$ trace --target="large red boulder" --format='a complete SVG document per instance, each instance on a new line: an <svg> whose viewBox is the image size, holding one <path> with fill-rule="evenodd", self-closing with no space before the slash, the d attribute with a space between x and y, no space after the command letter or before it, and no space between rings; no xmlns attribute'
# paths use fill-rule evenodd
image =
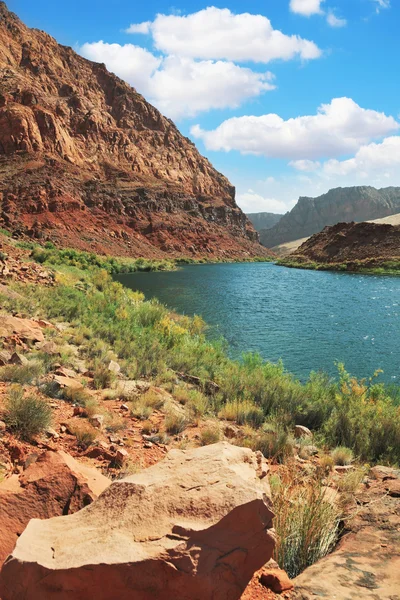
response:
<svg viewBox="0 0 400 600"><path fill-rule="evenodd" d="M261 454L225 443L220 443L188 451L172 450L164 460L140 473L114 483L92 504L76 514L42 521L32 520L20 538L12 555L3 566L0 578L2 600L133 600L211 600L238 600L256 570L260 569L271 557L275 543L266 464Z"/></svg>

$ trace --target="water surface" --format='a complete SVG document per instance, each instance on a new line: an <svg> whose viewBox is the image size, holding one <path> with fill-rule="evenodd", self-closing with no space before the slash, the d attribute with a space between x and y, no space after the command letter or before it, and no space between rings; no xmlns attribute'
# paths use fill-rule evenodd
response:
<svg viewBox="0 0 400 600"><path fill-rule="evenodd" d="M311 370L324 370L332 374L336 374L335 361L344 362L347 370L360 377L370 377L377 368L385 370L378 380L397 383L400 378L400 308L400 278L290 269L267 263L189 265L173 272L145 273L118 276L118 280L129 287L143 291L147 298L156 297L170 308L187 315L200 314L211 327L208 335L215 337L222 336L228 341L230 355L236 359L245 351L258 351L264 358L272 361L283 360L286 368L302 379L306 378Z"/></svg>

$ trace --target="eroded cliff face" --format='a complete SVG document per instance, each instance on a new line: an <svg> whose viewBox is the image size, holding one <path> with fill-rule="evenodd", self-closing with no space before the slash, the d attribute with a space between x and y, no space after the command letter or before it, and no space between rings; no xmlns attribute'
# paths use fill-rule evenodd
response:
<svg viewBox="0 0 400 600"><path fill-rule="evenodd" d="M236 257L265 254L254 228L236 204L234 187L197 150L190 140L182 136L171 120L164 117L129 85L107 71L104 65L91 62L79 56L70 48L62 46L44 32L28 28L0 1L0 224L8 228L83 249L126 255L158 256L169 255Z"/></svg>
<svg viewBox="0 0 400 600"><path fill-rule="evenodd" d="M309 236L320 231L326 226L334 225L339 222L360 222L385 217L400 212L400 188L391 187L378 190L368 186L345 188L336 188L317 198L300 197L297 203L290 212L286 213L274 227L260 232L261 242L266 246L271 247Z"/></svg>

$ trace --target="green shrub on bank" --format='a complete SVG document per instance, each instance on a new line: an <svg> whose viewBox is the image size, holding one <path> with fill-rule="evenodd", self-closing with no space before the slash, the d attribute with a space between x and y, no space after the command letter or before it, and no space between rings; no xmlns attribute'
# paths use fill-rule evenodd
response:
<svg viewBox="0 0 400 600"><path fill-rule="evenodd" d="M274 557L280 566L293 578L330 552L338 539L340 516L337 506L326 497L326 489L321 482L312 478L299 480L294 472L290 471L280 477L276 475L270 477L271 489L275 516L274 521L274 526L277 533L277 541Z"/></svg>
<svg viewBox="0 0 400 600"><path fill-rule="evenodd" d="M84 350L91 361L105 361L111 351L117 356L123 373L131 378L155 378L167 373L180 372L199 377L203 394L206 382L213 381L218 385L217 392L206 398L183 392L177 393L188 406L188 415L195 417L205 412L227 418L228 412L233 410L233 419L259 429L263 422L278 418L280 429L286 434L297 424L305 425L315 432L319 440L329 447L346 446L365 462L400 463L400 415L398 390L372 381L358 381L346 373L343 367L339 365L339 377L335 380L322 373L312 373L307 382L302 383L285 371L282 363L272 364L253 354L246 354L240 362L229 359L224 341L212 342L206 340L203 321L172 314L156 300L145 301L142 295L125 288L113 280L106 270L98 269L90 273L74 274L50 288L35 286L17 288L27 296L22 300L12 300L2 297L2 306L57 320L70 322L72 332L76 326L85 332ZM269 449L269 440L259 440L264 447ZM141 418L148 418L146 408L141 414Z"/></svg>

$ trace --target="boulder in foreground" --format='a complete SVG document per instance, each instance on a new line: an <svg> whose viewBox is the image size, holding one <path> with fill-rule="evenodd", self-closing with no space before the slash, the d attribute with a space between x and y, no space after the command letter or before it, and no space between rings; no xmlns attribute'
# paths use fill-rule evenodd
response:
<svg viewBox="0 0 400 600"><path fill-rule="evenodd" d="M18 541L16 548L3 567L0 580L2 600L116 600L171 600L228 600L239 599L255 571L261 568L271 557L274 546L270 492L266 477L267 468L262 454L223 443L187 451L174 450L161 462L140 473L114 483L91 505L76 514L42 521L32 520Z"/></svg>

